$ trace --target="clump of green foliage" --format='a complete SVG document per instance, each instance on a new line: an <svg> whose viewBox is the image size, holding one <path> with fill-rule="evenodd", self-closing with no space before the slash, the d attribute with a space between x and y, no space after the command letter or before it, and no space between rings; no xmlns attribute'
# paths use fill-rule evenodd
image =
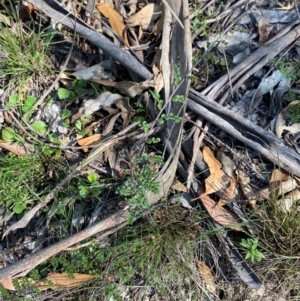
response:
<svg viewBox="0 0 300 301"><path fill-rule="evenodd" d="M9 154L0 157L0 183L1 205L11 209L16 213L21 213L30 205L37 201L38 187L42 185L45 172L41 158L37 155L17 156L13 154Z"/></svg>
<svg viewBox="0 0 300 301"><path fill-rule="evenodd" d="M245 239L242 239L240 245L246 249L247 251L247 255L246 253L245 260L250 259L252 263L258 262L262 260L264 257L263 253L258 250L258 238L252 239L253 238L249 238Z"/></svg>
<svg viewBox="0 0 300 301"><path fill-rule="evenodd" d="M151 165L156 164L160 164L163 162L163 158L157 155L151 156L145 153L143 155L138 157L134 157L132 161L133 165L130 169L125 170L127 177L125 181L116 189L116 193L121 196L124 197L130 207L131 213L128 218L128 222L131 223L134 221L137 214L142 212L146 209L150 209L150 205L147 196L148 192L155 193L159 193L159 183L155 179L156 172L151 169Z"/></svg>
<svg viewBox="0 0 300 301"><path fill-rule="evenodd" d="M274 63L278 68L282 74L293 81L295 81L299 79L300 77L300 64L294 61L283 59L280 60L275 60Z"/></svg>
<svg viewBox="0 0 300 301"><path fill-rule="evenodd" d="M262 250L263 255L268 262L272 262L272 264L267 264L261 265L262 272L265 276L269 274L275 275L283 287L290 287L295 288L299 287L299 283L297 279L300 275L297 271L300 270L299 258L298 255L300 252L299 242L300 238L300 216L297 202L294 202L292 206L287 210L285 209L283 204L285 201L284 197L278 201L276 196L272 199L265 201L260 204L252 217L248 217L252 222L257 240L251 240L246 244L242 245L248 249L248 257L253 261L257 262L263 258L258 249L258 246Z"/></svg>
<svg viewBox="0 0 300 301"><path fill-rule="evenodd" d="M293 105L293 103L290 104L288 108L290 115L291 116L289 116L292 123L296 123L300 121L300 101L296 102Z"/></svg>
<svg viewBox="0 0 300 301"><path fill-rule="evenodd" d="M52 72L49 67L51 65L46 53L56 33L52 31L43 31L41 24L36 25L32 22L33 29L31 31L29 28L23 27L21 22L19 20L18 15L11 1L11 5L7 6L5 2L1 1L2 6L5 7L7 23L11 23L11 26L0 21L0 39L1 51L5 54L1 60L1 69L0 78L10 78L14 83L19 85L21 89L26 82L26 81L34 76L44 75Z"/></svg>

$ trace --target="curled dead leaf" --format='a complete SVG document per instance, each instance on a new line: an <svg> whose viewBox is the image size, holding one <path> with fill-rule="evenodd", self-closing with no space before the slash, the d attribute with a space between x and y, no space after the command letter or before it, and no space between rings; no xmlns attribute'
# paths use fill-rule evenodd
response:
<svg viewBox="0 0 300 301"><path fill-rule="evenodd" d="M241 189L243 196L247 199L249 206L253 209L254 209L256 205L257 197L254 193L254 192L251 186L250 185L250 178L247 174L240 170L236 170L237 180Z"/></svg>
<svg viewBox="0 0 300 301"><path fill-rule="evenodd" d="M289 177L288 174L285 173L278 169L275 169L272 173L269 185L269 203L272 209L272 214L274 215L276 211L277 204L277 200L279 195L283 194L282 185L282 183L287 181Z"/></svg>
<svg viewBox="0 0 300 301"><path fill-rule="evenodd" d="M21 156L31 154L33 153L33 149L32 145L26 143L23 145L17 144L19 143L15 143L0 141L0 147L1 147L17 155Z"/></svg>
<svg viewBox="0 0 300 301"><path fill-rule="evenodd" d="M128 28L134 27L137 26L141 26L143 30L148 30L150 26L153 22L159 18L162 12L162 6L158 4L150 3L144 7L139 11L135 14L126 19L125 22L126 23Z"/></svg>
<svg viewBox="0 0 300 301"><path fill-rule="evenodd" d="M49 274L46 278L41 281L37 281L31 280L31 285L38 288L42 291L50 289L55 290L57 290L63 288L69 288L69 289L77 287L86 283L96 278L97 277L93 275L76 273L72 274L72 279L68 274L64 273L51 273L53 274ZM11 279L6 279L5 281L1 283L7 290L15 291L16 289L14 285L13 284L13 280ZM22 280L18 280L19 283L22 284Z"/></svg>
<svg viewBox="0 0 300 301"><path fill-rule="evenodd" d="M123 19L123 18L119 13L109 6L105 4L97 4L96 6L97 8L104 17L107 18L110 25L112 29L119 37L124 38L126 44L129 45L128 40L126 34L124 37L123 35L125 27L125 25Z"/></svg>
<svg viewBox="0 0 300 301"><path fill-rule="evenodd" d="M259 41L259 43L260 45L267 41L269 36L270 30L270 26L269 22L267 18L264 14L262 14L260 20L258 22Z"/></svg>
<svg viewBox="0 0 300 301"><path fill-rule="evenodd" d="M203 193L200 197L201 201L211 217L218 223L238 231L243 231L240 225L239 226L240 221L238 217L235 213L229 211L222 207L218 206L216 202L211 199L208 195L204 194Z"/></svg>
<svg viewBox="0 0 300 301"><path fill-rule="evenodd" d="M216 289L215 278L212 273L210 269L205 263L200 261L196 259L196 263L197 269L200 275L207 290L214 294L216 293Z"/></svg>
<svg viewBox="0 0 300 301"><path fill-rule="evenodd" d="M154 82L150 80L139 83L137 83L129 81L124 81L116 83L115 88L119 90L122 94L125 94L133 98L134 97L150 87L154 87Z"/></svg>
<svg viewBox="0 0 300 301"><path fill-rule="evenodd" d="M210 176L206 179L205 180L206 194L210 194L220 190L228 183L229 179L225 174L223 170L221 169L222 167L221 163L217 160L212 152L209 148L205 146L203 149L203 159L208 166L209 166Z"/></svg>
<svg viewBox="0 0 300 301"><path fill-rule="evenodd" d="M77 140L77 143L81 146L87 146L95 144L100 141L102 135L100 134L94 134L94 135ZM88 152L88 148L84 148L83 150L84 152Z"/></svg>
<svg viewBox="0 0 300 301"><path fill-rule="evenodd" d="M285 195L283 199L282 199L277 202L277 208L281 210L286 213L287 213L291 212L291 210L294 204L299 200L300 200L300 189L296 188L298 189L295 189L286 195Z"/></svg>
<svg viewBox="0 0 300 301"><path fill-rule="evenodd" d="M238 195L237 183L234 177L233 176L230 180L230 184L226 189L225 191L224 198L221 198L218 203L217 206L224 206L229 203L235 200L235 199Z"/></svg>

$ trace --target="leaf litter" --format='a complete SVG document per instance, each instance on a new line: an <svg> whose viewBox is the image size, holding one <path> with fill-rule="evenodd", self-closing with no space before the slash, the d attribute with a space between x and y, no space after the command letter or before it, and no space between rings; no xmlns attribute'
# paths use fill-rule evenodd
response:
<svg viewBox="0 0 300 301"><path fill-rule="evenodd" d="M205 209L209 216L199 223L199 228L217 231L222 224L222 235L207 239L211 244L223 249L224 261L214 259L205 251L193 262L208 293L218 296L224 274L228 285L237 290L239 286L232 281L236 274L229 271L232 266L250 291L230 296L229 291L223 300L239 300L253 295L261 285L259 278L251 277L257 267L241 263L243 251L239 246L233 252L233 244L250 234L259 236L260 225L250 219L254 216L264 225L270 220L276 223L279 215L284 221L298 215L299 190L297 177L299 173L299 122L291 112L291 105L297 105L299 70L295 58L299 57L299 46L295 42L300 34L297 7L283 6L277 1L261 1L260 7L254 3L228 1L224 7L215 2L189 4L186 0L181 8L176 4L166 0L160 4L153 1L114 1L97 3L91 11L84 13L85 5L63 1L61 5L66 15L77 22L64 21L62 28L53 29L52 34L58 42L45 55L50 57L54 66L64 71L57 77L50 75L42 80L38 74L26 81L26 89L9 86L9 73L2 77L5 90L1 102L4 117L1 121L1 156L9 156L10 152L18 156L30 155L39 152L46 156L45 175L57 174L61 183L38 190L29 187L36 200L21 215L15 216L0 231L9 241L6 253L15 248L14 241L25 242L25 232L35 231L38 217L48 231L71 236L67 246L72 245L72 237L84 232L91 223L95 227L102 222L110 227L126 224L126 216L133 210L126 194L137 189L138 174L150 165L160 186L158 192L144 191L153 206L179 206L184 215ZM34 0L16 23L1 2L0 24L12 30L19 21L30 29L33 20L46 29L45 16L56 22L62 19L58 9L56 1L52 0L52 7L42 7ZM41 290L49 290L48 281L53 282L55 288L69 288L84 284L95 277L75 272L76 285L71 285L65 273L50 274L37 285ZM230 108L234 115L217 111L217 106L209 110L215 117L202 116L195 108L195 103L204 109L205 105L190 96L189 84L204 96ZM48 255L49 246L59 242L55 239L49 241L41 250L45 260L68 248L63 245ZM263 298L270 301L277 279L264 281ZM36 268L37 264L33 263L29 268L13 272L8 268L2 270L2 277L9 279ZM152 152L164 155L165 164L154 164L148 159L138 157ZM48 165L65 155L62 169L65 173L58 174L57 168ZM12 252L17 268L26 257L24 251ZM49 218L46 205L60 208L55 221ZM27 91L37 89L36 98L45 100L31 103ZM115 192L122 183L133 186L121 195ZM10 54L0 48L0 68ZM161 39L165 33L170 37L168 51ZM158 94L163 88L172 95L169 100ZM192 175L190 186L185 185L189 168ZM211 123L205 121L218 120L217 116L228 122ZM14 291L15 285L9 286L2 280L3 286ZM91 170L97 174L96 178L86 176ZM84 234L77 242L88 239L90 234ZM85 39L73 36L76 29ZM171 24L164 21L168 13L172 20ZM33 235L26 245L36 243ZM265 256L272 260L273 254L266 251ZM13 99L12 94L21 94L21 89L24 95ZM221 25L222 34L215 26L219 21ZM265 279L265 274L258 269L261 279ZM227 130L228 123L233 126L234 131ZM193 50L193 67L189 64ZM193 35L192 45L189 31L190 27ZM262 135L260 129L265 129L268 134ZM65 226L54 227L58 221ZM73 63L73 67L68 68L68 61ZM293 291L284 294L287 299ZM193 135L197 126L201 130ZM197 159L190 165L192 156ZM60 284L55 278L63 278ZM14 120L7 113L8 109Z"/></svg>

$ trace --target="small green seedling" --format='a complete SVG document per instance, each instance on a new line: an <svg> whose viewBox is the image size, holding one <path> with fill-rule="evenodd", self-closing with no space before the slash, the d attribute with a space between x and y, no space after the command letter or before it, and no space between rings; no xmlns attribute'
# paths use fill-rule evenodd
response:
<svg viewBox="0 0 300 301"><path fill-rule="evenodd" d="M97 175L94 173L90 173L87 177L87 181L82 180L84 179L79 179L77 186L78 186L79 193L80 197L84 198L88 196L88 195L97 196L101 193L100 185Z"/></svg>
<svg viewBox="0 0 300 301"><path fill-rule="evenodd" d="M72 83L72 87L71 89L61 88L58 89L57 94L58 98L67 102L71 102L75 100L79 97L88 96L98 96L100 92L99 91L99 84L95 83L89 83L86 81L81 79L79 80L74 80Z"/></svg>
<svg viewBox="0 0 300 301"><path fill-rule="evenodd" d="M258 262L262 260L262 259L266 257L257 249L258 245L258 238L252 239L253 238L249 238L245 239L242 239L242 241L240 243L241 246L247 249L248 252L247 253L245 259L250 259L252 263Z"/></svg>

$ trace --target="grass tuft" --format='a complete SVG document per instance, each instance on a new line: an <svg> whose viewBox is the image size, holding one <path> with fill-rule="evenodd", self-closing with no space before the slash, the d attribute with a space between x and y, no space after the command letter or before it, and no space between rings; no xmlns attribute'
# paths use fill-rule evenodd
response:
<svg viewBox="0 0 300 301"><path fill-rule="evenodd" d="M53 73L50 68L51 65L46 54L49 47L54 36L55 32L47 32L41 29L41 25L36 25L32 20L33 29L31 29L22 24L18 19L18 15L13 8L6 7L6 12L10 12L9 18L12 22L14 24L10 27L0 22L0 39L1 51L0 78L6 78L13 82L13 85L17 85L21 86L25 85L27 81L33 77ZM3 0L1 3L4 7Z"/></svg>

